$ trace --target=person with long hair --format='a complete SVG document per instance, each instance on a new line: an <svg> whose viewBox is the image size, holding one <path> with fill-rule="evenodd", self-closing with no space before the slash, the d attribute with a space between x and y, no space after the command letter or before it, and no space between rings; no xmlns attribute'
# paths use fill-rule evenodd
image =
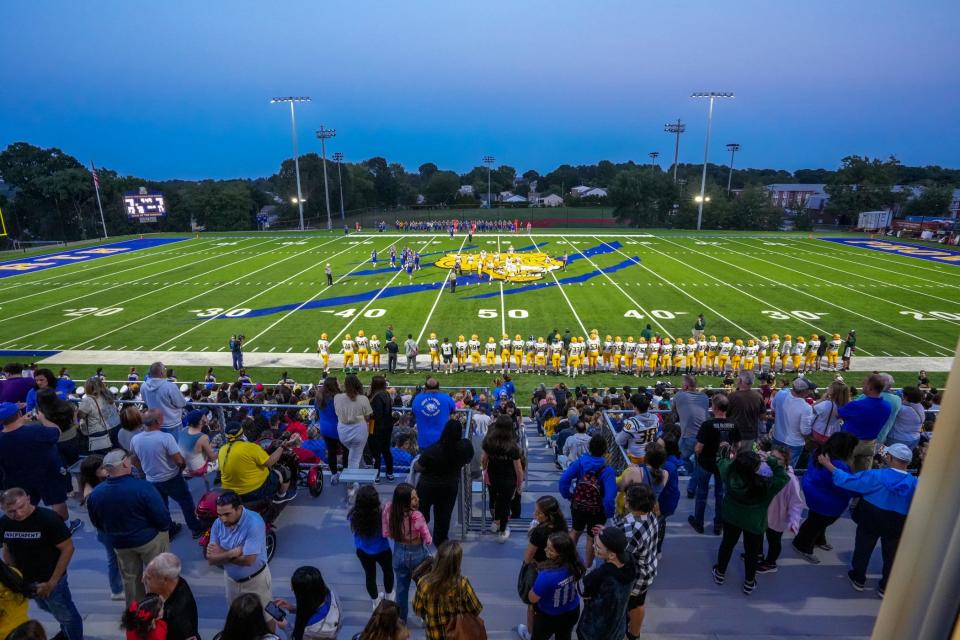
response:
<svg viewBox="0 0 960 640"><path fill-rule="evenodd" d="M363 452L367 442L369 434L367 421L371 416L373 412L369 399L363 394L363 385L357 376L352 374L345 377L344 392L336 395L334 399L334 404L338 422L337 432L340 441L348 450L348 468L358 469L361 465Z"/></svg>
<svg viewBox="0 0 960 640"><path fill-rule="evenodd" d="M120 428L117 434L117 445L126 451L130 451L130 445L132 437L145 430L142 413L133 405L127 405L120 411Z"/></svg>
<svg viewBox="0 0 960 640"><path fill-rule="evenodd" d="M47 640L47 636L44 628L41 623L35 620L27 620L15 628L6 636L6 640Z"/></svg>
<svg viewBox="0 0 960 640"><path fill-rule="evenodd" d="M65 468L70 468L80 457L80 439L76 416L76 408L72 403L64 399L50 386L40 388L35 397L35 409L37 413L37 419L46 426L56 426L60 431L57 448ZM73 491L73 484L72 477L67 473L65 481L68 494Z"/></svg>
<svg viewBox="0 0 960 640"><path fill-rule="evenodd" d="M670 478L669 473L663 469L666 459L665 449L657 440L645 445L645 453L643 462L629 466L618 478L618 513L622 514L626 511L624 500L627 489L634 484L645 484L651 487L657 499L669 482Z"/></svg>
<svg viewBox="0 0 960 640"><path fill-rule="evenodd" d="M382 509L378 492L373 485L362 485L356 494L354 505L347 516L354 538L356 553L364 572L366 589L375 610L383 599L392 600L396 596L393 592L394 586L393 556L387 539L382 530ZM377 592L376 566L379 565L383 574L384 590Z"/></svg>
<svg viewBox="0 0 960 640"><path fill-rule="evenodd" d="M37 394L44 389L50 389L57 390L57 379L51 370L46 368L40 368L35 370L33 375L34 387L27 392L25 409L27 413L33 412L36 408L37 404ZM66 399L64 394L58 391L57 395L64 399Z"/></svg>
<svg viewBox="0 0 960 640"><path fill-rule="evenodd" d="M483 440L481 463L483 478L489 489L490 497L490 505L496 530L499 535L498 542L504 543L510 535L508 524L513 497L521 492L524 475L521 458L521 452L517 440L513 419L507 415L499 415Z"/></svg>
<svg viewBox="0 0 960 640"><path fill-rule="evenodd" d="M736 451L732 445L725 442L720 444L717 456L717 464L725 489L722 506L723 534L717 558L712 572L715 583L722 585L725 580L725 573L735 547L742 534L744 542L745 579L742 588L744 594L749 595L757 588L756 571L759 554L762 550L763 535L766 529L769 504L790 479L777 457L769 456L764 460L757 454L751 451Z"/></svg>
<svg viewBox="0 0 960 640"><path fill-rule="evenodd" d="M473 459L474 451L471 442L463 437L463 424L454 418L450 418L447 422L438 441L422 451L414 466L415 471L421 473L417 486L417 492L420 497L420 509L429 524L433 510L433 543L439 547L449 538L450 523L455 505L460 484L462 468Z"/></svg>
<svg viewBox="0 0 960 640"><path fill-rule="evenodd" d="M411 634L402 621L399 614L399 608L396 603L389 600L383 600L376 608L362 631L354 640L409 640Z"/></svg>
<svg viewBox="0 0 960 640"><path fill-rule="evenodd" d="M17 627L28 620L30 588L24 581L20 572L15 568L0 560L0 637L5 638Z"/></svg>
<svg viewBox="0 0 960 640"><path fill-rule="evenodd" d="M916 387L904 387L902 391L903 395L902 403L899 409L892 426L885 440L887 446L898 443L903 444L912 450L916 447L920 440L922 427L926 418L925 410L922 404L922 392Z"/></svg>
<svg viewBox="0 0 960 640"><path fill-rule="evenodd" d="M549 537L545 552L547 560L540 565L537 578L527 597L535 608L531 640L570 640L579 617L580 598L577 584L586 572L585 568L577 552L575 543L567 532L554 532Z"/></svg>
<svg viewBox="0 0 960 640"><path fill-rule="evenodd" d="M326 462L330 468L332 474L336 475L349 464L347 450L341 446L338 430L338 420L335 408L334 398L341 392L336 376L327 376L323 381L316 399L316 407L321 436L326 446L327 458ZM339 463L337 459L342 449L342 456Z"/></svg>
<svg viewBox="0 0 960 640"><path fill-rule="evenodd" d="M841 380L834 380L827 389L823 397L813 405L814 418L811 427L811 439L817 445L822 445L836 432L840 430L842 422L839 415L839 409L849 402L851 398L849 387Z"/></svg>
<svg viewBox="0 0 960 640"><path fill-rule="evenodd" d="M679 446L679 436L673 432L664 435L660 442L664 448L665 461L662 468L667 475L667 481L658 497L659 513L659 530L657 548L657 553L661 552L665 536L667 518L675 513L679 503L680 494L679 483L679 468L683 463L682 456Z"/></svg>
<svg viewBox="0 0 960 640"><path fill-rule="evenodd" d="M384 509L381 524L383 535L394 541L393 556L393 567L396 579L396 600L399 607L401 620L406 624L408 610L409 588L413 573L429 556L426 546L432 544L432 537L424 517L419 511L419 498L414 487L407 483L399 483L394 491L392 501L388 503Z"/></svg>
<svg viewBox="0 0 960 640"><path fill-rule="evenodd" d="M124 612L121 618L121 628L125 630L127 640L165 640L167 636L167 623L162 618L164 604L162 598L156 594L151 593L139 600L132 602Z"/></svg>
<svg viewBox="0 0 960 640"><path fill-rule="evenodd" d="M850 473L853 456L860 441L852 434L845 431L838 431L812 453L806 471L803 475L801 483L808 510L807 518L800 526L792 544L794 548L804 559L813 564L819 564L820 560L814 553L814 546L827 551L832 549L825 536L826 529L835 522L847 508L851 500L856 494L833 483L832 472L819 463L818 457L822 455L828 456L835 467Z"/></svg>
<svg viewBox="0 0 960 640"><path fill-rule="evenodd" d="M387 389L387 383L385 377L380 375L374 375L371 381L369 396L371 406L373 413L374 427L369 439L370 451L374 459L374 466L377 471L375 482L380 483L380 477L381 459L385 467L386 479L391 482L394 480L394 463L391 451L391 442L394 424L393 409L392 411L393 401Z"/></svg>
<svg viewBox="0 0 960 640"><path fill-rule="evenodd" d="M254 593L248 593L239 594L230 605L223 629L219 636L219 640L281 640L279 636L275 635L268 625L260 598ZM287 622L277 622L278 626L285 627Z"/></svg>
<svg viewBox="0 0 960 640"><path fill-rule="evenodd" d="M294 571L291 577L291 587L295 600L294 604L282 599L275 599L274 604L296 615L292 632L290 636L291 640L311 640L317 638L335 638L342 625L342 616L339 601L335 593L327 586L319 569L311 566L301 566Z"/></svg>
<svg viewBox="0 0 960 640"><path fill-rule="evenodd" d="M461 574L462 557L463 553L461 545L458 541L448 540L438 547L436 558L431 570L419 580L413 606L415 613L423 618L427 640L444 640L447 626L456 616L462 614L478 616L482 610L482 606L468 578Z"/></svg>
<svg viewBox="0 0 960 640"><path fill-rule="evenodd" d="M537 499L535 504L532 518L533 522L528 534L528 543L524 553L523 562L524 566L534 563L538 565L547 561L546 548L550 535L557 532L563 532L568 533L568 525L558 500L554 496L544 495ZM517 632L521 638L529 639L533 623L534 610L531 604L527 606L527 623L518 625Z"/></svg>
<svg viewBox="0 0 960 640"><path fill-rule="evenodd" d="M119 428L120 420L114 404L115 398L100 377L94 376L86 380L84 384L84 395L77 409L77 415L80 422L80 431L87 439L87 453L105 453L111 449L116 436L111 430Z"/></svg>

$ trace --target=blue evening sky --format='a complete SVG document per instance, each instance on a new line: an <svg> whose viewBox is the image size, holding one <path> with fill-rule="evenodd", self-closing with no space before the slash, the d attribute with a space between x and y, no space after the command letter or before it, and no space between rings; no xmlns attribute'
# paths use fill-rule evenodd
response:
<svg viewBox="0 0 960 640"><path fill-rule="evenodd" d="M268 102L274 95L310 95L314 101L298 109L300 152L320 151L314 132L320 124L339 130L328 148L355 162L379 154L412 170L425 161L464 172L488 153L522 171L609 159L646 161L648 151L659 150L663 166L672 161L673 141L662 125L679 117L689 124L681 143L681 162L702 162L707 103L688 98L693 90L735 91L737 99L716 106L710 160L726 163L725 142L740 142L737 166L796 168L836 167L844 154L897 155L904 163L960 166L960 3L956 0L693 0L684 2L529 0L477 2L444 1L268 1L12 0L0 4L0 149L14 140L61 148L81 159L147 178L253 177L271 175L291 152L288 109Z"/></svg>

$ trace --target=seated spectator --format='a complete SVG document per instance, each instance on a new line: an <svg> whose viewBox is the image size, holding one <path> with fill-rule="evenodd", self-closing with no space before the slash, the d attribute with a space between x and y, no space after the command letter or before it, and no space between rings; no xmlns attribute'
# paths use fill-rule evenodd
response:
<svg viewBox="0 0 960 640"><path fill-rule="evenodd" d="M284 452L296 446L299 442L296 436L269 454L258 444L246 441L243 429L239 422L228 423L225 431L228 442L218 452L218 461L221 474L221 483L224 489L237 492L243 502L254 502L268 500L287 502L296 497L296 485L286 474L286 466L277 464Z"/></svg>
<svg viewBox="0 0 960 640"><path fill-rule="evenodd" d="M399 614L399 609L395 602L383 599L377 607L361 633L354 637L354 640L409 640L410 633L401 620Z"/></svg>
<svg viewBox="0 0 960 640"><path fill-rule="evenodd" d="M291 587L296 601L292 603L280 598L274 601L279 607L296 615L293 629L290 636L291 640L307 640L325 638L335 638L343 623L339 600L336 595L326 584L319 569L311 566L301 566L291 575Z"/></svg>
<svg viewBox="0 0 960 640"><path fill-rule="evenodd" d="M187 582L181 575L181 563L175 554L166 552L158 555L145 566L143 573L143 581L147 592L160 596L163 602L163 608L159 618L166 623L166 640L191 640L199 637L198 610L193 593Z"/></svg>
<svg viewBox="0 0 960 640"><path fill-rule="evenodd" d="M167 623L162 618L164 607L164 603L161 597L156 594L151 593L132 603L124 613L121 619L121 628L126 630L126 640L167 640Z"/></svg>
<svg viewBox="0 0 960 640"><path fill-rule="evenodd" d="M182 456L186 464L185 472L189 475L196 475L213 471L217 469L217 455L211 445L209 436L205 433L209 420L209 414L206 410L195 409L186 416L186 428L180 431L177 438L178 445Z"/></svg>
<svg viewBox="0 0 960 640"><path fill-rule="evenodd" d="M223 630L219 635L219 640L281 640L280 636L273 634L266 620L264 609L258 596L254 593L248 593L239 594L231 604L225 622ZM279 621L277 625L284 629L287 625L286 621Z"/></svg>
<svg viewBox="0 0 960 640"><path fill-rule="evenodd" d="M396 434L394 445L391 449L391 453L394 459L395 468L408 469L412 466L413 459L418 455L417 440L416 433L412 431L404 432Z"/></svg>
<svg viewBox="0 0 960 640"><path fill-rule="evenodd" d="M29 585L25 583L20 571L0 560L0 637L6 638L16 628L28 621L28 614L30 590Z"/></svg>

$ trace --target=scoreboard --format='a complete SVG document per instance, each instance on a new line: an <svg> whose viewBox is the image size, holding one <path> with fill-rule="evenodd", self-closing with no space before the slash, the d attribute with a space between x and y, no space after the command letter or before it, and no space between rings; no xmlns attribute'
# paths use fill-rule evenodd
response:
<svg viewBox="0 0 960 640"><path fill-rule="evenodd" d="M125 208L128 218L144 223L156 222L159 218L166 217L166 211L164 197L160 191L150 191L142 188L137 191L125 192L123 198Z"/></svg>

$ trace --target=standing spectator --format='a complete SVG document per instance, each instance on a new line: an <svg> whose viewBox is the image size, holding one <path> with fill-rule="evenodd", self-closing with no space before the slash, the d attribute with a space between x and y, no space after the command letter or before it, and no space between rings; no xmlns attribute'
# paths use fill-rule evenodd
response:
<svg viewBox="0 0 960 640"><path fill-rule="evenodd" d="M330 263L326 263L324 271L326 278L327 286L331 286L334 284L333 280L332 269ZM345 234L348 232L345 226Z"/></svg>
<svg viewBox="0 0 960 640"><path fill-rule="evenodd" d="M534 617L532 635L532 640L548 640L552 637L558 640L570 640L579 617L580 598L578 591L578 583L585 573L585 569L576 550L576 544L567 533L557 532L550 535L546 548L547 561L540 566L538 575L528 597L534 608Z"/></svg>
<svg viewBox="0 0 960 640"><path fill-rule="evenodd" d="M210 539L206 554L209 564L223 567L227 602L233 602L242 594L251 594L257 597L261 607L272 601L272 579L267 557L265 524L260 514L243 506L239 495L232 491L226 491L217 498L216 505L218 517L210 530Z"/></svg>
<svg viewBox="0 0 960 640"><path fill-rule="evenodd" d="M886 380L877 373L865 378L863 385L863 395L846 404L838 410L843 422L843 431L850 433L860 440L853 454L853 472L863 471L872 468L877 439L891 413L891 406L882 398Z"/></svg>
<svg viewBox="0 0 960 640"><path fill-rule="evenodd" d="M503 543L509 538L510 531L508 526L512 500L521 491L524 476L521 458L521 452L517 442L516 434L512 420L507 415L499 415L483 440L483 454L481 460L481 468L483 472L483 480L489 489L491 510L493 514L493 523L499 536L498 542Z"/></svg>
<svg viewBox="0 0 960 640"><path fill-rule="evenodd" d="M842 364L841 371L849 371L851 359L855 352L856 344L856 334L855 330L851 329L845 339L842 349Z"/></svg>
<svg viewBox="0 0 960 640"><path fill-rule="evenodd" d="M15 402L0 403L0 467L2 471L2 488L18 487L27 492L33 505L39 504L41 500L65 521L69 518L66 502L66 475L57 446L61 433L59 428L41 423L28 422ZM78 519L68 523L71 534L83 525Z"/></svg>
<svg viewBox="0 0 960 640"><path fill-rule="evenodd" d="M902 398L891 390L894 383L894 379L889 373L880 373L879 376L884 380L884 388L882 394L882 398L890 407L890 414L877 437L878 443L884 443L896 420L900 411L902 404Z"/></svg>
<svg viewBox="0 0 960 640"><path fill-rule="evenodd" d="M244 336L232 335L229 341L228 346L231 352L232 360L232 365L235 370L239 371L244 368L242 345L243 347ZM151 372L148 377L153 377Z"/></svg>
<svg viewBox="0 0 960 640"><path fill-rule="evenodd" d="M99 377L93 376L84 383L84 389L85 393L77 409L77 416L80 422L80 432L86 439L87 444L85 453L104 453L112 448L112 441L116 439L115 429L119 430L120 420L119 415L116 409L114 396Z"/></svg>
<svg viewBox="0 0 960 640"><path fill-rule="evenodd" d="M103 459L103 467L108 476L106 480L95 487L87 499L87 508L92 524L110 543L116 554L123 582L123 590L128 605L135 600L141 599L145 593L141 579L144 566L161 553L168 551L170 538L179 530L179 526L173 524L162 498L154 486L131 475L132 467L129 457L123 450L116 449L109 452Z"/></svg>
<svg viewBox="0 0 960 640"><path fill-rule="evenodd" d="M550 495L544 495L537 499L532 518L533 522L528 534L528 542L524 555L523 562L524 566L546 562L546 547L550 535L557 532L568 533L568 526L557 499ZM522 639L529 640L533 622L534 610L532 606L527 606L527 623L518 625L517 632Z"/></svg>
<svg viewBox="0 0 960 640"><path fill-rule="evenodd" d="M416 422L419 449L423 450L438 441L442 431L456 407L454 400L447 393L441 392L437 378L430 377L426 381L424 390L416 395L412 402L411 406Z"/></svg>
<svg viewBox="0 0 960 640"><path fill-rule="evenodd" d="M687 498L691 499L695 496L698 476L695 452L696 438L702 423L707 417L709 401L706 395L697 389L697 381L695 376L689 375L684 375L681 391L676 394L673 404L673 410L681 429L681 436L679 444L682 456L690 478L687 487Z"/></svg>
<svg viewBox="0 0 960 640"><path fill-rule="evenodd" d="M291 588L296 602L291 603L283 599L276 599L275 604L297 616L290 636L291 640L307 640L325 638L335 638L342 625L342 615L339 599L334 591L327 586L319 569L312 566L301 566L294 571L291 577Z"/></svg>
<svg viewBox="0 0 960 640"><path fill-rule="evenodd" d="M793 542L794 549L810 563L819 564L820 560L814 554L814 546L828 551L832 549L825 537L825 530L835 522L846 509L854 493L835 486L832 480L832 472L818 461L822 455L830 458L834 467L847 471L851 468L848 465L857 446L857 440L853 435L846 432L838 432L833 435L813 453L807 470L802 479L802 487L808 509L807 519L803 522Z"/></svg>
<svg viewBox="0 0 960 640"><path fill-rule="evenodd" d="M415 373L417 366L418 347L417 343L413 338L412 334L408 334L408 337L404 344L404 348L406 360L406 373Z"/></svg>
<svg viewBox="0 0 960 640"><path fill-rule="evenodd" d="M382 510L378 492L373 485L362 485L357 492L354 504L347 517L352 531L356 548L356 553L364 572L366 589L375 609L385 597L391 601L394 597L394 572L392 566L392 552L382 529ZM376 571L377 564L383 573L384 591L377 591Z"/></svg>
<svg viewBox="0 0 960 640"><path fill-rule="evenodd" d="M60 624L60 633L68 640L83 640L83 621L72 599L67 578L67 569L75 549L70 532L61 517L51 510L33 505L27 492L20 488L14 487L4 491L0 497L5 517L0 518L0 538L3 544L3 556L6 563L18 570L27 585L35 585L34 598L39 607L53 616Z"/></svg>
<svg viewBox="0 0 960 640"><path fill-rule="evenodd" d="M447 280L451 294L455 294L456 290L457 282L457 277L456 270L452 270L448 276Z"/></svg>
<svg viewBox="0 0 960 640"><path fill-rule="evenodd" d="M204 409L195 409L188 414L185 420L187 426L178 434L177 443L186 464L185 470L191 475L204 474L217 469L217 454L211 445L209 435L205 432L209 431L209 413Z"/></svg>
<svg viewBox="0 0 960 640"><path fill-rule="evenodd" d="M903 401L896 416L893 426L886 438L885 443L888 447L896 443L903 444L912 450L916 447L920 440L920 434L925 418L925 410L922 404L922 393L917 387L906 387L902 389Z"/></svg>
<svg viewBox="0 0 960 640"><path fill-rule="evenodd" d="M4 366L2 371L5 377L0 385L0 403L25 403L29 393L35 386L34 379L23 375L24 365L17 363L9 363Z"/></svg>
<svg viewBox="0 0 960 640"><path fill-rule="evenodd" d="M282 640L270 630L275 624L269 614L265 613L262 600L254 593L247 592L241 594L231 602L224 625L223 631L215 636L219 640Z"/></svg>
<svg viewBox="0 0 960 640"><path fill-rule="evenodd" d="M385 340L388 342L394 339L395 335L394 328L392 324L388 324L385 331Z"/></svg>
<svg viewBox="0 0 960 640"><path fill-rule="evenodd" d="M813 406L814 417L811 426L811 440L817 445L822 445L836 432L841 429L841 421L839 411L850 399L850 389L842 380L834 380L827 389L822 399L816 402Z"/></svg>
<svg viewBox="0 0 960 640"><path fill-rule="evenodd" d="M699 313L697 319L693 327L692 335L695 340L699 340L704 334L706 323L703 313Z"/></svg>
<svg viewBox="0 0 960 640"><path fill-rule="evenodd" d="M340 442L348 449L348 468L356 469L360 468L364 451L369 435L367 421L373 413L369 400L363 393L363 385L355 374L345 376L344 392L336 395L333 399L338 422L337 430Z"/></svg>
<svg viewBox="0 0 960 640"><path fill-rule="evenodd" d="M458 541L450 540L438 546L436 559L431 570L418 581L414 604L414 612L423 618L427 640L444 640L447 625L459 615L479 616L483 608L468 578L461 574L462 556L462 547Z"/></svg>
<svg viewBox="0 0 960 640"><path fill-rule="evenodd" d="M194 538L199 538L205 530L196 517L194 501L182 473L186 465L175 436L161 430L162 413L156 409L150 409L144 413L144 423L147 429L131 438L131 452L133 456L133 464L142 470L147 480L158 490L166 508L171 497L180 506L185 522L190 529Z"/></svg>
<svg viewBox="0 0 960 640"><path fill-rule="evenodd" d="M14 629L28 621L29 599L31 595L29 585L24 581L20 571L0 560L0 636L7 638Z"/></svg>
<svg viewBox="0 0 960 640"><path fill-rule="evenodd" d="M389 600L382 600L360 634L356 636L357 640L409 640L411 635L409 631L404 625L399 615L399 607L393 602Z"/></svg>
<svg viewBox="0 0 960 640"><path fill-rule="evenodd" d="M644 393L636 393L629 398L629 402L636 414L624 420L622 429L616 436L616 443L625 449L631 463L643 465L647 444L657 440L660 429L660 423L655 414L648 413L651 398Z"/></svg>
<svg viewBox="0 0 960 640"><path fill-rule="evenodd" d="M667 475L667 482L657 497L659 509L659 535L657 545L657 554L661 552L665 536L667 518L675 513L679 503L680 494L679 485L679 475L678 470L682 463L681 455L676 434L670 433L664 435L662 439L666 458L662 468Z"/></svg>
<svg viewBox="0 0 960 640"><path fill-rule="evenodd" d="M635 569L633 560L626 552L628 542L623 530L614 526L603 528L595 538L595 557L603 563L599 567L587 573L583 579L581 593L585 605L576 629L578 640L592 640L596 638L623 638L627 628L627 608L632 588L635 582Z"/></svg>
<svg viewBox="0 0 960 640"><path fill-rule="evenodd" d="M798 534L803 510L806 506L799 482L794 474L794 470L789 464L790 450L785 448L774 448L770 454L777 458L785 469L789 478L788 482L774 498L771 502L767 514L767 527L766 531L767 551L758 564L757 573L761 574L777 572L777 561L782 549L782 534L789 529L794 535Z"/></svg>
<svg viewBox="0 0 960 640"><path fill-rule="evenodd" d="M51 370L44 368L36 370L33 377L35 387L28 391L26 399L26 405L25 409L27 413L33 412L36 408L37 404L37 394L44 389L48 389L55 390L57 396L65 400L67 394L61 389L57 388L57 379Z"/></svg>
<svg viewBox="0 0 960 640"><path fill-rule="evenodd" d="M148 408L159 409L163 414L162 429L167 432L176 435L182 425L182 411L186 404L186 400L176 384L167 380L167 370L161 362L155 362L149 367L148 377L141 389L142 397Z"/></svg>
<svg viewBox="0 0 960 640"><path fill-rule="evenodd" d="M616 473L606 462L607 445L602 435L596 434L591 439L588 453L570 464L561 477L559 483L559 490L562 496L571 501L572 537L575 546L583 532L587 532L586 559L587 565L591 565L593 558L593 529L606 523L607 519L614 516L617 488ZM571 492L571 486L575 480L575 489Z"/></svg>
<svg viewBox="0 0 960 640"><path fill-rule="evenodd" d="M388 372L392 374L396 372L399 349L399 345L397 344L395 336L392 335L388 338L385 346L388 354Z"/></svg>
<svg viewBox="0 0 960 640"><path fill-rule="evenodd" d="M759 556L762 550L763 536L767 526L767 512L771 501L787 483L789 478L775 456L768 456L765 462L754 452L742 451L738 453L728 445L722 444L717 458L721 476L725 484L725 498L723 504L723 536L718 553L717 562L712 571L715 583L722 585L725 580L725 572L734 549L742 533L744 542L745 579L742 588L744 594L749 595L757 588L756 571Z"/></svg>
<svg viewBox="0 0 960 640"><path fill-rule="evenodd" d="M736 425L741 436L740 445L742 450L753 450L753 445L759 434L759 427L765 413L765 404L762 395L756 390L752 388L754 383L754 375L752 371L743 371L738 374L737 389L728 396L728 410L727 415Z"/></svg>
<svg viewBox="0 0 960 640"><path fill-rule="evenodd" d="M792 383L789 389L785 388L780 390L773 399L773 409L775 413L775 419L773 435L773 442L776 446L789 447L791 451L791 465L796 466L805 446L805 436L810 435L813 416L813 411L810 405L805 401L810 389L810 383L804 378L796 378Z"/></svg>
<svg viewBox="0 0 960 640"><path fill-rule="evenodd" d="M699 533L703 534L705 512L711 477L714 482L715 507L713 533L719 536L722 528L722 508L724 492L724 485L717 462L717 455L721 444L729 444L735 449L739 449L741 435L735 422L727 417L728 400L724 394L715 394L711 401L714 417L703 422L698 433L695 451L697 455L698 472L695 513L688 518L689 524Z"/></svg>
<svg viewBox="0 0 960 640"><path fill-rule="evenodd" d="M346 448L342 447L339 437L338 422L334 399L341 392L336 376L327 376L323 381L321 388L316 401L317 414L320 427L320 433L326 447L327 457L326 461L331 471L335 475L348 466L348 454ZM338 455L343 452L338 464Z"/></svg>
<svg viewBox="0 0 960 640"><path fill-rule="evenodd" d="M885 589L905 522L917 485L917 479L907 471L913 453L904 444L896 443L887 448L885 456L886 468L851 474L835 466L829 456L821 456L818 461L831 473L833 482L839 487L862 495L855 510L857 529L849 579L855 591L863 591L866 579L866 573L870 558L879 539L881 546L883 563L881 578L877 588L878 596L883 597Z"/></svg>
<svg viewBox="0 0 960 640"><path fill-rule="evenodd" d="M380 483L381 459L385 467L387 481L393 482L394 461L391 451L391 445L394 422L392 407L393 402L387 389L386 379L382 375L377 375L372 378L370 389L370 402L373 415L374 427L369 439L371 453L374 459L374 466L377 471L375 482Z"/></svg>
<svg viewBox="0 0 960 640"><path fill-rule="evenodd" d="M625 503L629 513L616 524L624 531L627 541L627 550L635 571L635 579L627 606L628 618L627 638L634 640L639 637L645 615L645 601L647 593L657 573L658 567L659 522L655 513L656 499L652 488L644 484L634 484L627 488Z"/></svg>
<svg viewBox="0 0 960 640"><path fill-rule="evenodd" d="M420 476L417 487L422 512L428 524L430 520L432 507L434 520L432 537L438 549L449 537L450 523L456 502L463 467L472 460L474 452L471 442L463 437L463 426L457 419L450 419L446 424L439 440L422 451L414 467Z"/></svg>
<svg viewBox="0 0 960 640"><path fill-rule="evenodd" d="M423 516L419 511L419 498L414 487L406 483L399 483L393 492L393 500L384 508L381 526L383 535L394 540L393 567L397 583L396 590L396 600L399 608L401 621L406 624L409 601L409 588L413 571L429 557L426 546L432 543L432 537Z"/></svg>
<svg viewBox="0 0 960 640"><path fill-rule="evenodd" d="M107 478L108 474L106 469L102 466L103 456L92 454L85 457L81 463L79 473L80 504L85 505L87 499L92 491ZM105 549L107 558L108 579L111 593L111 600L124 600L123 583L116 552L108 535L101 531L97 531L97 539Z"/></svg>
<svg viewBox="0 0 960 640"><path fill-rule="evenodd" d="M45 386L36 395L36 416L38 421L46 427L56 427L60 432L57 444L57 448L63 467L68 470L79 459L80 453L80 437L76 419L76 410L74 405L61 397L51 388ZM65 488L68 493L73 491L73 482L68 472L65 476Z"/></svg>
<svg viewBox="0 0 960 640"><path fill-rule="evenodd" d="M158 555L145 566L143 573L143 582L147 592L157 594L163 601L163 609L160 619L166 622L167 629L166 640L195 640L199 638L199 630L197 604L189 584L181 575L181 562L177 556L168 552Z"/></svg>

